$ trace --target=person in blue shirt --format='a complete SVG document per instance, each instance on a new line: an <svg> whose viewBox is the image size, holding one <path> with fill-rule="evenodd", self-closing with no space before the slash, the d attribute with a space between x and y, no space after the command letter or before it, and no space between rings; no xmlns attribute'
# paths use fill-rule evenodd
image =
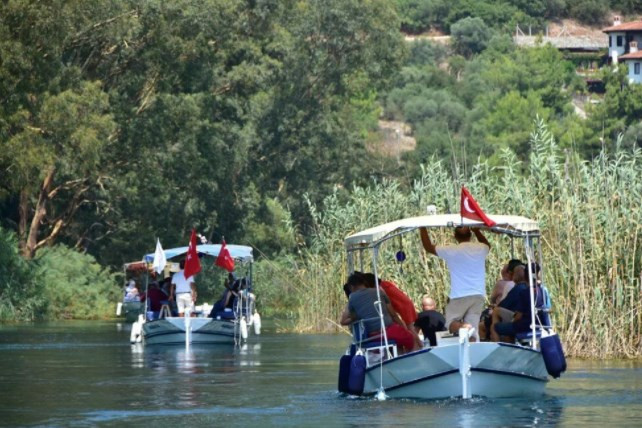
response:
<svg viewBox="0 0 642 428"><path fill-rule="evenodd" d="M491 340L494 342L499 342L501 337L505 338L507 342L512 342L516 334L530 329L531 315L530 290L526 276L526 266L520 265L514 269L513 278L515 285L495 309L493 312L493 323L491 327ZM500 322L502 310L505 313L512 313L512 319L508 321ZM538 285L534 284L535 288Z"/></svg>

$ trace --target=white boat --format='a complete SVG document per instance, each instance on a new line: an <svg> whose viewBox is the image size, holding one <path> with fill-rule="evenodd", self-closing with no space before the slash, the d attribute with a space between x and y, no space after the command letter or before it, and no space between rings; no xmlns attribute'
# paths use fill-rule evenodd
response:
<svg viewBox="0 0 642 428"><path fill-rule="evenodd" d="M243 266L247 287L235 300L232 310L224 311L214 317L209 317L211 306L207 305L196 306L194 315L186 312L185 317L172 317L169 307L163 307L158 314L148 311L133 325L130 339L132 343L143 341L145 345L196 344L238 344L243 340L247 340L252 327L255 334L260 334L260 317L254 306L254 299L251 293L253 256L251 247L236 245L225 245L237 264ZM198 256L206 256L217 257L221 249L221 245L206 244L197 246ZM187 254L188 247L173 248L165 251L167 260ZM149 264L153 263L154 253L144 256L143 262Z"/></svg>
<svg viewBox="0 0 642 428"><path fill-rule="evenodd" d="M359 334L354 334L354 341L340 361L339 376L339 390L344 393L378 397L431 399L455 397L469 398L473 396L494 397L510 397L543 393L550 376L557 377L567 368L560 343L546 314L538 313L531 291L531 332L517 334L516 343L470 342L474 329L460 329L458 337L447 333L438 334L436 346L424 345L423 349L402 355L397 354L396 345L387 339L385 332L380 338L360 341ZM359 259L363 271L364 252L371 249L373 272L377 278L377 258L381 244L391 239L421 228L450 228L461 225L486 228L483 223L463 218L456 214L447 214L409 218L381 225L353 234L345 239L349 270L354 272L355 254ZM528 265L537 259L542 268L539 226L537 222L523 217L513 216L489 215L496 224L491 230L511 237L511 249L514 250L513 240L522 240ZM535 280L528 272L531 290ZM358 333L358 325L352 329Z"/></svg>

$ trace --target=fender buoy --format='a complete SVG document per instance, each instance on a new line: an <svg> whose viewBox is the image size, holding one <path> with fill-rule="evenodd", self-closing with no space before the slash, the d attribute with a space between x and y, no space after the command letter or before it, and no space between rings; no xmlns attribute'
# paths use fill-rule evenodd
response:
<svg viewBox="0 0 642 428"><path fill-rule="evenodd" d="M260 335L261 329L261 320L260 316L258 312L255 312L253 316L253 321L254 331L256 335Z"/></svg>
<svg viewBox="0 0 642 428"><path fill-rule="evenodd" d="M560 377L561 373L565 371L567 367L563 350L559 336L555 333L540 339L540 347L546 368L548 373L554 378Z"/></svg>
<svg viewBox="0 0 642 428"><path fill-rule="evenodd" d="M144 318L143 315L139 315L139 317L137 321L132 324L132 327L130 337L130 343L140 343L142 340L142 326L144 322Z"/></svg>
<svg viewBox="0 0 642 428"><path fill-rule="evenodd" d="M340 360L339 368L338 387L339 392L349 394L349 384L350 368L352 359L352 355L343 355Z"/></svg>
<svg viewBox="0 0 642 428"><path fill-rule="evenodd" d="M349 393L353 395L361 395L363 392L365 382L365 378L366 362L365 356L358 353L352 357L349 376L348 387Z"/></svg>
<svg viewBox="0 0 642 428"><path fill-rule="evenodd" d="M240 324L240 333L241 337L243 340L247 340L248 335L248 331L247 324L245 318L246 317L241 317Z"/></svg>

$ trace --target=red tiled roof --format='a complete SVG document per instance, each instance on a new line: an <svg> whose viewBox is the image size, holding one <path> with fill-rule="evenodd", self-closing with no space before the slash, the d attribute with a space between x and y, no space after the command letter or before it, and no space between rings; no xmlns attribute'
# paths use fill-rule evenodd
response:
<svg viewBox="0 0 642 428"><path fill-rule="evenodd" d="M625 60L628 59L642 59L642 51L636 51L638 52L630 53L626 54L619 57L619 59Z"/></svg>
<svg viewBox="0 0 642 428"><path fill-rule="evenodd" d="M642 31L642 21L632 21L615 26L611 26L603 29L602 31L606 33L610 32L627 31Z"/></svg>

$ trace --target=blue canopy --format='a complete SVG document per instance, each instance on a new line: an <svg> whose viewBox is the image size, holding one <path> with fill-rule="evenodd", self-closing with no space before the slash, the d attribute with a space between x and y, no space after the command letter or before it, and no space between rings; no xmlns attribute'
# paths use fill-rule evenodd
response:
<svg viewBox="0 0 642 428"><path fill-rule="evenodd" d="M233 259L245 262L253 262L252 247L237 245L225 245ZM208 244L204 245L197 245L197 253L214 257L218 257L221 248L221 244ZM165 254L167 260L186 254L188 250L188 246L164 250ZM144 255L144 260L151 263L154 259L154 253Z"/></svg>

